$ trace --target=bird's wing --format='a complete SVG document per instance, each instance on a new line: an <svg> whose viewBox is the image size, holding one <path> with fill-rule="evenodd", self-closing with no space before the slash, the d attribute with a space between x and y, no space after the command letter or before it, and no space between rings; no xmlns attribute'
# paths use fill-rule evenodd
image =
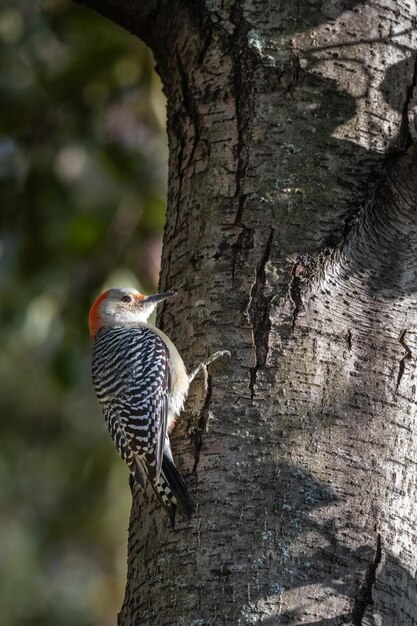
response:
<svg viewBox="0 0 417 626"><path fill-rule="evenodd" d="M118 452L123 461L128 465L135 479L144 490L146 486L145 479L143 473L139 467L134 454L131 449L125 435L124 430L120 425L119 417L117 413L107 407L103 409L104 418L110 434Z"/></svg>
<svg viewBox="0 0 417 626"><path fill-rule="evenodd" d="M167 427L168 404L170 381L168 349L158 334L146 327L131 328L104 328L98 335L94 345L93 364L93 379L99 399L101 394L103 404L111 408L115 430L119 428L125 440L128 449L136 456L145 460L148 477L154 485L158 482L162 464L163 451ZM99 351L102 342L102 354L95 359L95 353ZM94 361L99 365L95 370Z"/></svg>

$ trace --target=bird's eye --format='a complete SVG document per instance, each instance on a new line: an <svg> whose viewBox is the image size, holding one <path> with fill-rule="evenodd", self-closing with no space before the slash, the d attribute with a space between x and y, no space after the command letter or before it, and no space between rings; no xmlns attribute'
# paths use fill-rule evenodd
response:
<svg viewBox="0 0 417 626"><path fill-rule="evenodd" d="M131 302L132 300L131 296L126 295L121 298L122 303L123 302Z"/></svg>

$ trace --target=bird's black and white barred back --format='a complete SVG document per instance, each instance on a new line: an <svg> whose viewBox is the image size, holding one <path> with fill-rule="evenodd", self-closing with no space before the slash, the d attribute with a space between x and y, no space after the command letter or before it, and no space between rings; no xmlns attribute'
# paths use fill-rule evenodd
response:
<svg viewBox="0 0 417 626"><path fill-rule="evenodd" d="M191 514L192 506L185 483L174 465L167 431L168 409L170 386L169 352L166 345L158 334L146 326L114 326L102 328L94 337L92 371L93 382L97 396L102 406L106 424L121 457L126 462L139 485L144 489L148 479L164 507L167 511L173 525L175 521L175 507L180 506L187 515Z"/></svg>
<svg viewBox="0 0 417 626"><path fill-rule="evenodd" d="M164 439L169 389L169 377L168 356L166 348L159 336L148 328L113 328L102 328L94 339L93 350L92 377L97 396L104 409L108 408L119 422L134 454L141 456L151 451L155 446L160 438Z"/></svg>

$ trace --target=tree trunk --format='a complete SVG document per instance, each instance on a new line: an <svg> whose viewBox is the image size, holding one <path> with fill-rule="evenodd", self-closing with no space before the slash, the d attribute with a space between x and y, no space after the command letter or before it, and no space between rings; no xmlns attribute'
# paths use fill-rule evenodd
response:
<svg viewBox="0 0 417 626"><path fill-rule="evenodd" d="M83 0L144 39L153 49L168 101L169 197L160 287L179 290L178 298L166 305L160 321L191 367L214 350L227 347L233 358L213 365L206 395L197 380L184 418L174 437L176 457L191 489L197 509L191 521L181 519L172 533L152 494L134 493L129 538L129 569L125 603L119 617L120 625L197 626L217 624L412 625L417 624L417 491L416 385L413 365L417 339L417 156L412 144L415 132L414 98L417 7L406 0L313 0L309 2L148 0L143 2Z"/></svg>

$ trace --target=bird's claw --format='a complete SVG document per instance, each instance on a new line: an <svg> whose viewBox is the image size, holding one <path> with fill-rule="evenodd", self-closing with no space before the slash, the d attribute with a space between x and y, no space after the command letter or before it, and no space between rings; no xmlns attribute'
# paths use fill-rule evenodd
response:
<svg viewBox="0 0 417 626"><path fill-rule="evenodd" d="M231 353L227 350L222 350L216 352L201 363L197 367L191 374L189 377L190 384L201 369L203 371L204 379L204 385L206 390L207 388L208 374L207 367L220 357L225 356L231 357Z"/></svg>
<svg viewBox="0 0 417 626"><path fill-rule="evenodd" d="M203 362L203 364L207 366L209 365L219 358L223 356L226 356L231 357L231 353L227 350L222 350L216 352Z"/></svg>

